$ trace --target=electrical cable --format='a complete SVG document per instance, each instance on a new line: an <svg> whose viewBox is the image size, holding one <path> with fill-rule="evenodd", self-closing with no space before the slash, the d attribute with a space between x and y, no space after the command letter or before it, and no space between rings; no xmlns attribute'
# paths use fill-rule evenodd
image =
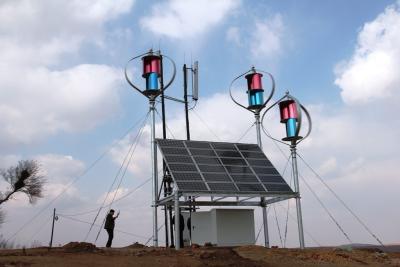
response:
<svg viewBox="0 0 400 267"><path fill-rule="evenodd" d="M195 115L206 127L218 140L219 141L221 141L221 139L216 135L214 131L211 130L211 129L199 115L193 110L189 110L192 112L194 113L192 114L196 114Z"/></svg>
<svg viewBox="0 0 400 267"><path fill-rule="evenodd" d="M176 139L174 135L166 123L165 125L168 132L169 132L172 137L172 138ZM162 120L162 116L161 115L158 111L157 109L155 110L160 119Z"/></svg>
<svg viewBox="0 0 400 267"><path fill-rule="evenodd" d="M114 203L119 201L127 197L135 192L150 181L151 181L152 178L150 178L146 180L138 186L130 190L131 191L127 193L114 201ZM73 214L61 214L64 216L74 217L89 214L98 211L98 208L95 209L79 213ZM103 208L107 206L106 204ZM161 172L162 171L158 172L161 173Z"/></svg>
<svg viewBox="0 0 400 267"><path fill-rule="evenodd" d="M141 132L150 114L150 110L146 115L147 116L143 119L142 126L138 133L135 137L129 149L127 154L126 154L122 163L120 167L117 172L116 176L114 178L113 182L110 187L93 221L93 224L95 223L102 209L102 208L105 204L105 202L119 176L132 149L140 132ZM86 241L93 227L93 225L92 225L91 225L84 239L84 241Z"/></svg>
<svg viewBox="0 0 400 267"><path fill-rule="evenodd" d="M335 197L354 217L363 227L381 246L385 247L383 243L369 228L355 213L336 193L322 178L304 159L299 153L298 155L299 157L303 162L314 174L325 186Z"/></svg>
<svg viewBox="0 0 400 267"><path fill-rule="evenodd" d="M139 120L124 133L119 139L115 141L95 160L79 175L74 179L57 195L46 205L27 221L15 232L5 241L7 242L12 238L19 234L23 229L34 221L41 214L46 210L57 200L74 184L83 177L107 154L111 151L111 150L117 143L128 135L130 131L136 127L142 119L142 118Z"/></svg>
<svg viewBox="0 0 400 267"><path fill-rule="evenodd" d="M303 176L299 173L299 175L303 182L313 195L317 200L322 207L331 219L349 242L350 244L353 243L351 239L350 239L348 235L341 226L331 213L323 203L319 197L317 195L312 189L310 185L306 182Z"/></svg>
<svg viewBox="0 0 400 267"><path fill-rule="evenodd" d="M280 242L282 247L283 247L283 243L281 233L280 226L278 220L278 215L277 217L276 209L275 205L272 205L274 210L275 218L276 223L279 235Z"/></svg>
<svg viewBox="0 0 400 267"><path fill-rule="evenodd" d="M255 125L257 124L254 122L242 135L238 140L237 142L240 142L249 132L254 126Z"/></svg>
<svg viewBox="0 0 400 267"><path fill-rule="evenodd" d="M153 234L151 237L147 239L146 243L144 244L146 247L148 243L152 240L153 236ZM165 224L163 224L158 228L157 232L159 232L160 231L162 227L164 227Z"/></svg>
<svg viewBox="0 0 400 267"><path fill-rule="evenodd" d="M92 223L81 220L73 218L59 214L56 214L59 216L63 218L64 218L74 221L87 224L91 224ZM133 236L144 239L148 238L146 237L132 233L120 230L115 228L115 231L118 232ZM100 227L100 225L96 224L93 226Z"/></svg>
<svg viewBox="0 0 400 267"><path fill-rule="evenodd" d="M39 234L45 227L46 226L50 223L53 216L53 214L51 214L49 218L43 223L39 225L39 228L35 231L34 232L28 240L29 240L28 243L32 242L33 238Z"/></svg>
<svg viewBox="0 0 400 267"><path fill-rule="evenodd" d="M310 232L307 231L305 227L304 229L304 232L312 239L314 243L318 245L320 247L322 247L322 245L312 236ZM296 218L295 219L293 215L289 213L289 217L295 222L297 223L297 219ZM280 204L282 203L277 202L276 204L284 210L286 211L287 209Z"/></svg>
<svg viewBox="0 0 400 267"><path fill-rule="evenodd" d="M120 178L117 188L115 190L112 200L109 204L108 206L108 210L109 210L114 202L115 198L122 183L123 179L125 176L128 168L138 145L143 132L144 126L143 124L143 126L136 137L135 145L132 150L130 157L126 165L122 175ZM95 241L95 245L100 234L101 228L100 228L98 232ZM102 226L103 226L105 222L105 217L102 224Z"/></svg>
<svg viewBox="0 0 400 267"><path fill-rule="evenodd" d="M287 235L288 231L288 222L290 206L290 198L287 202L287 206L286 219L285 225L284 242L284 248L286 248ZM289 186L292 186L293 180L293 174L294 173L290 172L291 177L289 182ZM288 157L288 159L287 163L288 163L291 157Z"/></svg>

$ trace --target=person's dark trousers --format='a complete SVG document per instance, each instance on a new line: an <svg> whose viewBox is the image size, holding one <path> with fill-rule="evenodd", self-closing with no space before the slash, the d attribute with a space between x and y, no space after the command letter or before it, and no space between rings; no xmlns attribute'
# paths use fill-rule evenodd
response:
<svg viewBox="0 0 400 267"><path fill-rule="evenodd" d="M106 246L107 247L111 247L113 238L113 229L106 229L106 230L108 234L108 240Z"/></svg>
<svg viewBox="0 0 400 267"><path fill-rule="evenodd" d="M180 231L180 247L183 248L184 246L183 231L184 230Z"/></svg>

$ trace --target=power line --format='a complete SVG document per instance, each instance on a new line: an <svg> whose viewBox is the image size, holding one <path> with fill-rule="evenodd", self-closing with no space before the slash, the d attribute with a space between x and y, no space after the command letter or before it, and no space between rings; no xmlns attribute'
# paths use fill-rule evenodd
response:
<svg viewBox="0 0 400 267"><path fill-rule="evenodd" d="M194 110L191 110L192 113L193 111L193 113L206 127L210 132L211 133L219 140L217 141L221 141L221 140L216 134L207 124Z"/></svg>
<svg viewBox="0 0 400 267"><path fill-rule="evenodd" d="M167 124L165 124L167 130L170 134L172 137L172 138L176 139L173 133L170 128L169 128ZM159 117L159 119L161 119L162 121L162 117L161 114L157 111L159 110L155 109L156 112Z"/></svg>
<svg viewBox="0 0 400 267"><path fill-rule="evenodd" d="M113 142L99 157L90 164L88 168L87 168L79 175L74 179L56 196L46 205L33 216L28 220L15 232L5 241L7 242L14 237L20 233L24 228L30 224L41 214L46 210L57 200L67 191L69 187L70 187L87 174L105 155L109 153L114 146L128 134L131 130L137 126L142 119L142 118L139 120L124 133L118 140ZM144 115L147 117L148 115L149 114Z"/></svg>
<svg viewBox="0 0 400 267"><path fill-rule="evenodd" d="M338 222L323 203L319 197L317 195L312 189L310 185L305 181L304 177L300 174L299 175L304 183L317 200L322 207L328 215L336 225L341 232L342 232L345 237L350 243L350 244L353 243L346 232L344 230Z"/></svg>
<svg viewBox="0 0 400 267"><path fill-rule="evenodd" d="M322 178L303 158L302 156L298 154L299 157L304 163L314 174L326 187L335 197L354 217L363 227L378 243L384 247L384 245L381 241L369 228L355 213L336 193Z"/></svg>
<svg viewBox="0 0 400 267"><path fill-rule="evenodd" d="M35 236L37 236L45 227L46 226L50 223L53 216L53 214L51 214L51 215L44 223L40 224L37 230L35 231L34 232L29 239L29 241L27 242L31 242Z"/></svg>
<svg viewBox="0 0 400 267"><path fill-rule="evenodd" d="M312 239L314 243L318 245L320 247L322 246L313 236L311 233L306 230L306 228L304 228L304 232ZM294 221L297 222L296 218L294 218L294 216L292 214L288 213L289 217ZM284 210L286 211L286 208L281 205L281 203L277 202L276 204Z"/></svg>
<svg viewBox="0 0 400 267"><path fill-rule="evenodd" d="M338 222L323 203L322 201L312 189L309 185L305 180L303 176L299 173L299 175L302 179L302 180L306 185L307 187L314 196L325 211L332 220L350 243L352 243L348 235L341 226ZM273 141L276 146L284 157L286 158L286 155L281 148L277 145L277 141L275 139L271 138L269 132L265 129L264 130L265 134L270 137ZM300 155L299 156L301 159Z"/></svg>
<svg viewBox="0 0 400 267"><path fill-rule="evenodd" d="M125 166L124 172L120 178L120 180L114 194L112 201L109 203L108 208L109 210L113 203L124 178L133 156L142 135L144 127L144 124L143 126L136 137L135 145L133 149L132 150L130 157L126 165ZM101 228L100 228L97 234L95 241L95 244L100 234ZM102 224L102 227L105 222L105 217Z"/></svg>
<svg viewBox="0 0 400 267"><path fill-rule="evenodd" d="M118 232L133 236L144 239L147 239L147 237L146 237L132 233L120 230L115 228L115 231ZM65 218L74 221L86 224L92 224L89 222L73 218L59 214L56 214L59 216L63 218ZM94 224L94 226L98 227L102 227L100 225L96 224Z"/></svg>
<svg viewBox="0 0 400 267"><path fill-rule="evenodd" d="M129 193L127 193L121 197L116 199L113 203L118 202L123 199L124 199L132 194L149 182L153 178L149 178L142 183L136 187L132 189L131 189ZM71 214L62 214L63 216L74 217L89 214L98 211L98 208L95 209L79 213ZM104 205L103 208L107 206L108 205Z"/></svg>
<svg viewBox="0 0 400 267"><path fill-rule="evenodd" d="M86 241L93 227L93 225L96 221L104 205L106 200L119 176L132 149L140 132L141 132L149 116L150 112L148 112L143 120L141 129L140 129L138 133L135 137L126 155L125 156L123 161L117 172L116 176L114 178L113 182L109 188L109 189L93 221L93 223L90 227L86 235L84 240Z"/></svg>
<svg viewBox="0 0 400 267"><path fill-rule="evenodd" d="M249 132L254 126L256 123L254 122L240 137L237 142L240 142Z"/></svg>

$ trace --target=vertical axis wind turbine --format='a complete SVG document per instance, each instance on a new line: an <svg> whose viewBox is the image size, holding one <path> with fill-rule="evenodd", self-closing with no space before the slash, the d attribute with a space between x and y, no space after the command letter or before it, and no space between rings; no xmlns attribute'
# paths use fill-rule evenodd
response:
<svg viewBox="0 0 400 267"><path fill-rule="evenodd" d="M304 140L310 135L312 128L312 122L310 114L304 106L294 97L287 92L286 94L267 109L264 113L261 120L263 130L268 137L283 144L290 146L292 165L292 171L294 182L295 192L297 193L296 200L296 207L298 226L299 241L301 250L305 248L301 205L300 196L300 192L298 175L297 156L297 145ZM280 122L285 123L286 129L286 137L283 138L282 141L272 137L264 127L263 123L265 116L272 108L279 104L280 114ZM306 135L303 137L299 135L302 125L302 118L303 120L302 112L304 112L308 121L308 129Z"/></svg>
<svg viewBox="0 0 400 267"><path fill-rule="evenodd" d="M271 73L256 69L255 69L254 65L251 69L235 78L231 83L229 89L230 96L233 102L239 106L253 113L254 113L255 119L257 138L257 142L262 151L261 128L260 113L271 99L274 93L275 89L275 81ZM244 76L247 81L248 107L244 106L234 99L232 92L232 86L237 80ZM262 196L260 206L261 204L263 215L264 237L265 242L264 244L267 248L270 246L269 241L268 225L267 210L267 206L265 201L265 197ZM264 90L262 84L262 79L264 73L270 78L272 84L270 94L264 102Z"/></svg>
<svg viewBox="0 0 400 267"><path fill-rule="evenodd" d="M148 52L132 58L128 61L125 67L125 77L129 85L149 99L149 111L151 114L151 152L152 174L152 196L153 218L153 246L158 247L158 231L157 212L158 190L158 181L157 158L157 149L155 141L155 104L156 98L160 95L171 85L175 78L176 72L176 67L174 61L166 55L161 54L161 51L154 52L150 49ZM141 58L143 66L143 72L142 76L145 80L146 85L145 89L141 89L130 80L128 74L128 67L130 63L139 58ZM165 86L163 83L163 58L165 58L171 62L173 68L173 72L170 80Z"/></svg>

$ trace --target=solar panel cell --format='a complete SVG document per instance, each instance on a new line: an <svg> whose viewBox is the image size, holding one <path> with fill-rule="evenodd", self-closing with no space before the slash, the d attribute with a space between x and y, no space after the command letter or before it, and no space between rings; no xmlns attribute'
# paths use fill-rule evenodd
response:
<svg viewBox="0 0 400 267"><path fill-rule="evenodd" d="M166 155L165 157L168 162L179 163L192 163L193 165L193 161L192 158L189 156L180 156L170 155Z"/></svg>
<svg viewBox="0 0 400 267"><path fill-rule="evenodd" d="M187 182L177 181L177 185L179 189L179 190L186 191L194 192L197 191L209 191L205 183L203 182Z"/></svg>
<svg viewBox="0 0 400 267"><path fill-rule="evenodd" d="M282 183L283 180L281 176L279 175L258 175L259 179L260 177L261 182L266 183Z"/></svg>
<svg viewBox="0 0 400 267"><path fill-rule="evenodd" d="M192 155L199 156L205 156L214 157L216 156L213 150L199 149L189 149Z"/></svg>
<svg viewBox="0 0 400 267"><path fill-rule="evenodd" d="M206 157L199 157L195 156L194 159L197 164L202 164L215 165L219 165L221 164L218 158Z"/></svg>
<svg viewBox="0 0 400 267"><path fill-rule="evenodd" d="M234 175L232 174L231 176L234 181L237 182L256 182L257 184L258 180L257 177L253 175L248 175L238 174Z"/></svg>
<svg viewBox="0 0 400 267"><path fill-rule="evenodd" d="M203 172L220 172L225 173L225 170L223 166L211 165L198 165L199 169Z"/></svg>
<svg viewBox="0 0 400 267"><path fill-rule="evenodd" d="M266 168L259 167L255 167L253 168L256 173L256 174L261 175L279 175L279 173L276 169L272 167Z"/></svg>
<svg viewBox="0 0 400 267"><path fill-rule="evenodd" d="M238 186L240 191L245 192L260 192L265 191L265 190L261 184L255 184L257 183L251 184L237 183L237 187Z"/></svg>
<svg viewBox="0 0 400 267"><path fill-rule="evenodd" d="M238 144L236 145L239 149L240 150L255 151L261 151L258 145L252 144Z"/></svg>
<svg viewBox="0 0 400 267"><path fill-rule="evenodd" d="M196 166L193 164L169 164L169 167L171 171L179 171L192 172L196 172L197 170Z"/></svg>
<svg viewBox="0 0 400 267"><path fill-rule="evenodd" d="M230 183L208 183L208 185L212 191L221 191L230 192L234 192L238 191L234 184Z"/></svg>
<svg viewBox="0 0 400 267"><path fill-rule="evenodd" d="M266 184L266 183L264 184L268 191L273 192L292 192L292 189L286 184Z"/></svg>
<svg viewBox="0 0 400 267"><path fill-rule="evenodd" d="M249 165L254 166L268 167L272 167L272 165L270 161L266 159L247 159L247 160L249 164Z"/></svg>
<svg viewBox="0 0 400 267"><path fill-rule="evenodd" d="M163 150L164 154L182 155L189 155L188 151L184 148L176 148L164 147Z"/></svg>
<svg viewBox="0 0 400 267"><path fill-rule="evenodd" d="M231 182L231 180L227 174L223 173L202 173L205 180L208 181L222 181Z"/></svg>
<svg viewBox="0 0 400 267"><path fill-rule="evenodd" d="M187 147L192 148L196 148L211 149L210 144L205 142L188 141L185 142Z"/></svg>
<svg viewBox="0 0 400 267"><path fill-rule="evenodd" d="M159 139L158 138L157 143L162 146L177 147L185 147L183 141L176 140L172 140L166 139L167 140Z"/></svg>
<svg viewBox="0 0 400 267"><path fill-rule="evenodd" d="M242 155L246 158L251 158L262 159L266 159L266 157L263 153L248 151L241 151Z"/></svg>
<svg viewBox="0 0 400 267"><path fill-rule="evenodd" d="M247 164L245 160L240 158L221 158L222 163L225 165L233 165L246 166Z"/></svg>
<svg viewBox="0 0 400 267"><path fill-rule="evenodd" d="M234 144L232 143L212 143L212 145L214 149L227 150L236 150L236 148Z"/></svg>
<svg viewBox="0 0 400 267"><path fill-rule="evenodd" d="M234 157L241 158L241 157L240 153L236 151L224 150L216 150L216 154L217 152L218 156L223 157Z"/></svg>
<svg viewBox="0 0 400 267"><path fill-rule="evenodd" d="M181 180L179 181L186 180L197 180L201 181L202 179L201 175L197 172L184 172L178 173L180 172L174 172L174 178L177 180Z"/></svg>
<svg viewBox="0 0 400 267"><path fill-rule="evenodd" d="M245 166L225 166L229 173L233 173L234 175L234 173L245 174L253 174L252 170L249 167Z"/></svg>

